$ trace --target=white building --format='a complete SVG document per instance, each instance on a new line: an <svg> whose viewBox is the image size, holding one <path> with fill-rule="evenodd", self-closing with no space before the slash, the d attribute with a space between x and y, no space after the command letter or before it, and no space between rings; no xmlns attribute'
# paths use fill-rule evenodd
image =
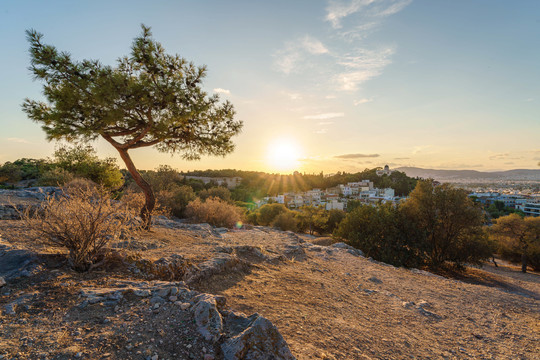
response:
<svg viewBox="0 0 540 360"><path fill-rule="evenodd" d="M394 171L395 170L390 170L388 165L385 165L384 169L382 170L376 170L376 174L379 176L386 175L391 175Z"/></svg>

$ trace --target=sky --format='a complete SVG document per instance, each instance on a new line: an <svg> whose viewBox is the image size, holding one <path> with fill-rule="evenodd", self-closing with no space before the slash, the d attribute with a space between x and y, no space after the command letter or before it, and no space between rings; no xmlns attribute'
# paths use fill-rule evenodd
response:
<svg viewBox="0 0 540 360"><path fill-rule="evenodd" d="M198 65L206 64L209 72L202 86L210 94L217 93L234 104L237 118L244 123L242 133L233 139L237 149L225 157L204 157L199 161L189 161L149 148L130 151L133 161L140 169L152 169L164 163L180 170L233 168L237 169L287 173L295 170L310 173L345 171L352 172L387 164L392 168L407 166L441 169L472 169L487 171L523 168L538 169L540 160L540 0L404 0L186 1L142 1L134 0L50 1L1 0L0 8L0 163L24 157L41 158L51 156L57 144L47 142L40 125L29 120L20 108L25 98L43 100L41 83L32 79L25 30L34 29L44 34L44 42L71 53L74 59L98 59L104 64L115 65L117 58L129 54L132 39L140 34L142 23L151 27L154 37L170 53L177 53ZM93 142L100 156L117 156L114 149L104 141Z"/></svg>

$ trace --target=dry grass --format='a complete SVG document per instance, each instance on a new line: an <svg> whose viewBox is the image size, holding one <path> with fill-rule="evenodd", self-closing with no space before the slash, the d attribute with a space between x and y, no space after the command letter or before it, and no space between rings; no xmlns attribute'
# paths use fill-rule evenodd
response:
<svg viewBox="0 0 540 360"><path fill-rule="evenodd" d="M106 247L109 242L120 238L135 230L133 224L132 217L127 206L111 199L109 194L102 189L90 186L74 186L67 189L62 195L57 197L51 196L36 208L29 208L20 214L22 219L34 235L37 241L53 247L66 248L69 252L69 262L74 269L81 271L89 270L99 265L105 258Z"/></svg>
<svg viewBox="0 0 540 360"><path fill-rule="evenodd" d="M200 222L208 223L215 226L222 227L233 228L238 222L242 220L240 210L235 206L227 203L218 198L209 198L203 202L198 198L188 204L186 211L186 215L195 221Z"/></svg>

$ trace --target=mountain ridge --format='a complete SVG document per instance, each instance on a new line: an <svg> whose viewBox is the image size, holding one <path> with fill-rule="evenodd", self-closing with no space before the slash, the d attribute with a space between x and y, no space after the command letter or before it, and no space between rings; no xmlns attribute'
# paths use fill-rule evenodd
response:
<svg viewBox="0 0 540 360"><path fill-rule="evenodd" d="M436 180L449 180L466 179L489 180L517 180L540 181L540 169L516 169L501 171L492 171L466 170L440 169L427 169L416 167L400 167L395 170L397 170L405 173L411 177L432 178Z"/></svg>

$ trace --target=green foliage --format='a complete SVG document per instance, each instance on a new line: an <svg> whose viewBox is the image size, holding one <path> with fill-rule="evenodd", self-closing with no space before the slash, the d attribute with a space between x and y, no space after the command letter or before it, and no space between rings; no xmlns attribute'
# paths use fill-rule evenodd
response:
<svg viewBox="0 0 540 360"><path fill-rule="evenodd" d="M175 170L171 167L167 165L160 165L153 171L146 171L142 172L143 178L151 185L153 190L157 192L162 191L169 191L173 190L177 187L182 183L182 176Z"/></svg>
<svg viewBox="0 0 540 360"><path fill-rule="evenodd" d="M432 268L437 268L450 261L457 266L467 263L477 263L491 256L492 247L482 227L482 212L467 196L466 192L446 184L441 186L434 187L431 181L419 181L409 199L402 206L393 206L389 204L380 204L376 206L361 205L353 209L340 224L334 234L338 237L346 239L348 243L360 249L373 258L399 266L416 266L425 265Z"/></svg>
<svg viewBox="0 0 540 360"><path fill-rule="evenodd" d="M283 212L276 216L271 225L274 227L284 231L291 231L296 232L298 228L298 221L293 211L286 211L288 212Z"/></svg>
<svg viewBox="0 0 540 360"><path fill-rule="evenodd" d="M540 269L540 217L528 217L524 218L517 214L511 214L497 219L495 224L490 229L490 235L498 244L500 255L505 259L516 262L522 261L522 271L525 272L529 264L536 270Z"/></svg>
<svg viewBox="0 0 540 360"><path fill-rule="evenodd" d="M218 186L219 187L214 187L207 189L201 190L198 194L198 196L202 199L200 200L205 200L212 197L219 198L224 201L227 202L231 202L231 193L228 189L224 187Z"/></svg>
<svg viewBox="0 0 540 360"><path fill-rule="evenodd" d="M384 204L376 206L364 205L355 208L352 212L348 213L346 217L340 224L333 235L346 239L349 244L362 250L368 256L384 262L398 266L415 267L423 264L422 251L422 243L417 241L422 238L420 231L411 224L403 215L398 208L388 204Z"/></svg>
<svg viewBox="0 0 540 360"><path fill-rule="evenodd" d="M326 230L326 226L328 221L329 215L328 211L327 211L321 207L302 206L297 214L299 221L299 229L302 231L306 231L310 234L318 233L323 234Z"/></svg>
<svg viewBox="0 0 540 360"><path fill-rule="evenodd" d="M276 204L266 204L259 208L257 212L256 223L259 225L270 226L274 220L279 214L284 213L290 211L283 204L279 204L275 203Z"/></svg>
<svg viewBox="0 0 540 360"><path fill-rule="evenodd" d="M123 178L114 158L106 158L103 160L99 159L95 150L92 146L87 145L85 146L75 146L71 147L63 146L59 147L55 152L53 156L52 166L57 170L49 176L58 175L58 182L69 178L70 173L74 177L79 177L88 179L109 189L120 187L123 183Z"/></svg>
<svg viewBox="0 0 540 360"><path fill-rule="evenodd" d="M196 195L192 188L186 185L177 186L169 190L158 192L158 202L163 206L169 210L171 214L179 218L185 218L185 211L187 207L190 202L196 199Z"/></svg>
<svg viewBox="0 0 540 360"><path fill-rule="evenodd" d="M235 113L232 104L227 101L221 104L217 95L208 96L201 86L202 79L206 76L206 68L196 66L180 56L167 54L161 44L154 40L148 27L142 26L142 34L133 40L130 56L120 57L116 67L107 66L93 60L74 61L68 52L60 52L53 46L42 43L43 35L33 30L27 31L27 38L30 43L31 69L35 78L44 81L44 94L48 103L28 99L24 100L23 109L31 119L41 124L49 139L81 140L93 140L101 136L118 148L129 149L147 146L153 146L163 152L181 152L185 159L198 159L203 154L224 155L232 151L234 146L229 139L240 131L242 123L233 119Z"/></svg>
<svg viewBox="0 0 540 360"><path fill-rule="evenodd" d="M47 160L22 158L12 162L7 162L0 166L0 183L10 183L12 184L24 180L31 180L38 179L47 171L51 170L52 166Z"/></svg>
<svg viewBox="0 0 540 360"><path fill-rule="evenodd" d="M417 226L425 235L425 252L429 265L435 268L441 265L446 261L452 261L458 266L466 262L479 262L489 256L487 239L482 229L483 223L483 217L481 209L472 202L465 190L455 188L449 184L444 184L440 186L434 186L430 180L424 180L419 182L407 201L403 205L403 210L408 217L413 220Z"/></svg>
<svg viewBox="0 0 540 360"><path fill-rule="evenodd" d="M486 210L489 214L492 219L496 219L502 216L505 216L510 214L515 213L521 216L522 218L525 214L520 210L517 210L517 209L505 206L504 202L497 200L490 205L486 208Z"/></svg>
<svg viewBox="0 0 540 360"><path fill-rule="evenodd" d="M331 209L333 210L328 211L328 215L326 223L324 229L326 233L332 234L346 216L346 214L344 211L336 209Z"/></svg>

